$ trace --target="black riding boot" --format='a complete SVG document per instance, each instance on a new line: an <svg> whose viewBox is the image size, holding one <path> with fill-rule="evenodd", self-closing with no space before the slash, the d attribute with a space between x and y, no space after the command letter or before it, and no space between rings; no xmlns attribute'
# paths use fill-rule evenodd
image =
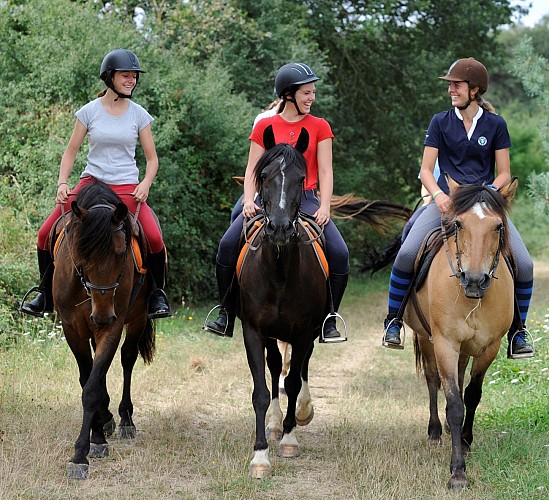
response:
<svg viewBox="0 0 549 500"><path fill-rule="evenodd" d="M235 269L223 266L216 262L216 275L221 308L217 319L208 322L204 325L204 329L212 333L222 336L229 337L233 336L234 325L236 316L236 299L237 287L232 285L235 274Z"/></svg>
<svg viewBox="0 0 549 500"><path fill-rule="evenodd" d="M53 259L49 250L43 250L37 247L37 254L40 277L40 285L28 291L25 297L36 290L37 294L33 300L24 302L20 308L20 312L37 317L43 317L45 313L53 313L53 307L52 285L54 268Z"/></svg>
<svg viewBox="0 0 549 500"><path fill-rule="evenodd" d="M147 267L155 283L156 287L150 294L148 298L147 310L148 318L153 319L165 318L171 316L171 312L166 295L163 289L165 285L166 258L165 253L165 248L160 252L147 255Z"/></svg>
<svg viewBox="0 0 549 500"><path fill-rule="evenodd" d="M331 287L331 297L329 290L329 299L331 298L333 306L333 311L337 312L341 303L348 281L348 274L341 275L337 274L330 274L328 286ZM321 342L333 342L346 340L346 338L341 336L340 332L337 330L336 321L336 317L332 316L325 320L323 334L320 339Z"/></svg>
<svg viewBox="0 0 549 500"><path fill-rule="evenodd" d="M518 359L534 357L535 353L534 346L528 342L532 337L530 333L526 328L520 319L519 313L515 310L515 316L511 327L507 335L508 341L507 358L512 359Z"/></svg>

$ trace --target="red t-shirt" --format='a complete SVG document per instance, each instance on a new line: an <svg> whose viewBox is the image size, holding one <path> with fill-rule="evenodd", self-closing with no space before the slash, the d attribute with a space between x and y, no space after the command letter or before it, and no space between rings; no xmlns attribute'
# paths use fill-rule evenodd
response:
<svg viewBox="0 0 549 500"><path fill-rule="evenodd" d="M318 179L317 145L324 140L334 138L331 128L326 120L308 114L302 120L295 122L289 122L285 120L279 114L259 120L253 129L249 139L264 148L263 137L264 130L270 125L272 125L276 143L287 143L295 147L302 128L306 128L309 135L309 144L304 154L307 164L307 178L304 190L317 189Z"/></svg>

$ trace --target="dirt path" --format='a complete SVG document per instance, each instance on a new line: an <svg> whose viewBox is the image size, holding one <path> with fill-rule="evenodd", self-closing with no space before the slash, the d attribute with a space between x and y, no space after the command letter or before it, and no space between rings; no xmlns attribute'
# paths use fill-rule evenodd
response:
<svg viewBox="0 0 549 500"><path fill-rule="evenodd" d="M450 443L434 449L425 443L428 412L427 394L422 380L416 377L410 337L403 352L381 348L381 326L385 311L386 291L368 293L367 299L355 282L341 309L349 328L349 342L338 344L316 344L310 367L310 386L316 413L313 422L297 431L303 454L295 459L281 459L276 454L276 444L271 445L272 477L263 481L251 480L247 477L254 439L254 417L251 402L251 382L240 330L232 340L217 338L200 330L202 318L186 323L181 319L159 324L156 359L149 367L137 362L133 384L137 438L129 441L111 438L111 458L91 461L88 481L67 481L66 468L81 421L80 392L74 360L62 342L48 350L41 346L6 352L0 363L2 380L0 402L0 498L90 498L277 499L456 499L446 491ZM546 311L549 292L549 263L537 263L534 306ZM473 486L467 493L467 500L497 498L483 481L472 455L468 476ZM122 388L120 363L117 356L108 377L112 412L116 411ZM482 432L475 445L483 447Z"/></svg>

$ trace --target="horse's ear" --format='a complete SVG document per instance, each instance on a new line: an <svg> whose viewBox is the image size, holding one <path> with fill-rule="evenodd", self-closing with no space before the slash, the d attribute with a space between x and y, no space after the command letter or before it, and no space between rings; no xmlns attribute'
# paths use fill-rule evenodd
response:
<svg viewBox="0 0 549 500"><path fill-rule="evenodd" d="M515 195L516 191L518 187L518 177L514 176L509 183L503 186L499 189L499 193L508 201L510 201Z"/></svg>
<svg viewBox="0 0 549 500"><path fill-rule="evenodd" d="M307 130L308 129L302 128L296 144L295 149L304 154L308 146L309 142L309 134Z"/></svg>
<svg viewBox="0 0 549 500"><path fill-rule="evenodd" d="M450 194L454 191L459 187L459 184L455 181L447 174L446 173L444 174L448 185L449 186Z"/></svg>
<svg viewBox="0 0 549 500"><path fill-rule="evenodd" d="M126 205L121 202L117 204L117 205L113 215L113 220L115 221L115 225L120 223L126 218L128 213L128 209Z"/></svg>
<svg viewBox="0 0 549 500"><path fill-rule="evenodd" d="M263 140L264 146L266 150L273 148L276 144L272 125L269 125L264 131L263 136Z"/></svg>
<svg viewBox="0 0 549 500"><path fill-rule="evenodd" d="M72 211L76 216L77 218L81 220L87 215L88 211L84 209L80 208L76 201L72 201L71 206Z"/></svg>

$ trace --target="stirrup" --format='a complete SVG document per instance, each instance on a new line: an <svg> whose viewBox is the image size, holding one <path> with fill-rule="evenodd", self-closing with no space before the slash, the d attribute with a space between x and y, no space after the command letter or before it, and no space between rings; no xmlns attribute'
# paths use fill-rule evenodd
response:
<svg viewBox="0 0 549 500"><path fill-rule="evenodd" d="M41 311L36 312L29 309L23 309L24 304L27 302L27 299L30 294L37 292L45 294L45 291L38 286L35 286L30 289L26 293L23 298L20 305L19 310L21 313L37 317L43 318L46 312L47 305L44 299L44 306Z"/></svg>
<svg viewBox="0 0 549 500"><path fill-rule="evenodd" d="M217 335L220 336L226 337L228 335L226 335L228 328L229 323L228 318L228 312L226 308L221 304L217 304L219 305L214 306L208 313L205 319L202 327L203 329L204 330ZM209 318L216 309L224 310L226 310L225 311L227 315L227 321L225 327L225 329L222 334L217 330L215 330L207 326L207 325Z"/></svg>
<svg viewBox="0 0 549 500"><path fill-rule="evenodd" d="M525 328L519 329L521 330L516 330L509 342L508 353L508 359L522 359L535 357L535 342L533 336L530 331ZM513 343L515 337L519 331L524 332L525 334L525 340L529 341L529 342L532 347L533 351L529 353L518 353L514 354L512 351Z"/></svg>
<svg viewBox="0 0 549 500"><path fill-rule="evenodd" d="M322 324L319 339L319 343L337 343L347 341L347 327L345 321L341 315L338 312L328 313ZM344 333L338 337L328 338L324 338L324 329L326 321L331 318L338 318L342 321L344 329Z"/></svg>
<svg viewBox="0 0 549 500"><path fill-rule="evenodd" d="M382 340L382 346L392 349L403 350L406 336L405 327L403 321L397 318L393 318L388 322L386 327L384 330L384 334ZM401 327L400 331L401 335L401 340L400 344L390 343L386 341L386 336L387 332L390 327L395 321L401 322Z"/></svg>
<svg viewBox="0 0 549 500"><path fill-rule="evenodd" d="M154 290L149 296L147 302L147 315L149 319L158 319L167 318L172 316L171 311L169 307L168 300L167 296L163 289L158 288ZM149 313L150 304L151 298L154 293L157 293L163 297L165 302L168 307L168 309L164 311L158 311L151 313Z"/></svg>

